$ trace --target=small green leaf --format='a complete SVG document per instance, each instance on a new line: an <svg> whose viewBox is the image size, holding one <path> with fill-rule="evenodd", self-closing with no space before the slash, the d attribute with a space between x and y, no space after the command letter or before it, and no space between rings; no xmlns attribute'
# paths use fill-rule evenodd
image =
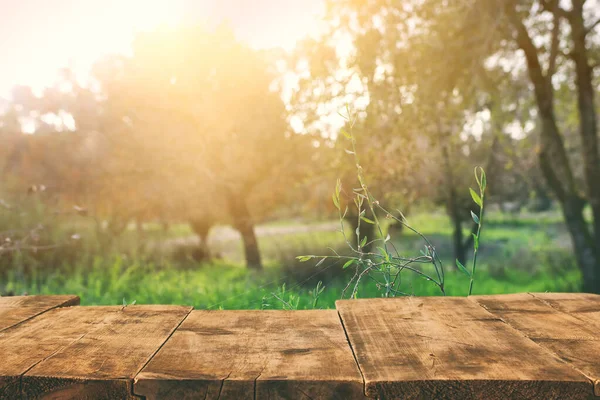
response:
<svg viewBox="0 0 600 400"><path fill-rule="evenodd" d="M480 187L481 185L481 190L484 191L486 187L487 183L485 171L481 167L481 182Z"/></svg>
<svg viewBox="0 0 600 400"><path fill-rule="evenodd" d="M474 249L477 250L478 250L479 244L479 237L474 233L472 233L472 235L474 239Z"/></svg>
<svg viewBox="0 0 600 400"><path fill-rule="evenodd" d="M364 189L365 185L364 181L361 175L359 173L358 177L357 177L362 188L363 187ZM359 170L363 169L362 168L359 164L356 164L356 168Z"/></svg>
<svg viewBox="0 0 600 400"><path fill-rule="evenodd" d="M335 188L336 197L339 199L342 186L341 180L338 178L336 182L336 190Z"/></svg>
<svg viewBox="0 0 600 400"><path fill-rule="evenodd" d="M472 211L471 210L471 214L473 221L477 224L481 223L480 222L479 217Z"/></svg>
<svg viewBox="0 0 600 400"><path fill-rule="evenodd" d="M365 222L369 223L370 224L374 224L376 223L372 220L366 217L362 216L361 219L362 220Z"/></svg>
<svg viewBox="0 0 600 400"><path fill-rule="evenodd" d="M388 252L382 247L377 247L377 248L381 254L384 259L388 262L390 261L390 257Z"/></svg>
<svg viewBox="0 0 600 400"><path fill-rule="evenodd" d="M471 188L469 188L471 196L474 202L481 207L482 207L482 201L479 195Z"/></svg>
<svg viewBox="0 0 600 400"><path fill-rule="evenodd" d="M301 262L305 262L315 257L314 255L306 255L302 256L298 256L295 258Z"/></svg>
<svg viewBox="0 0 600 400"><path fill-rule="evenodd" d="M367 236L364 236L360 243L360 247L364 247L364 244L365 246L367 240Z"/></svg>
<svg viewBox="0 0 600 400"><path fill-rule="evenodd" d="M466 276L471 277L471 276L469 272L461 262L457 259L456 260L456 266L458 267L460 271L464 273Z"/></svg>
<svg viewBox="0 0 600 400"><path fill-rule="evenodd" d="M333 194L332 195L332 199L335 206L339 211L340 208L339 199L336 195L335 193Z"/></svg>
<svg viewBox="0 0 600 400"><path fill-rule="evenodd" d="M348 139L351 139L352 137L352 135L345 130L347 129L341 128L340 131L343 135L344 136Z"/></svg>
<svg viewBox="0 0 600 400"><path fill-rule="evenodd" d="M343 265L343 269L345 269L352 265L355 261L355 259L351 259L349 260Z"/></svg>

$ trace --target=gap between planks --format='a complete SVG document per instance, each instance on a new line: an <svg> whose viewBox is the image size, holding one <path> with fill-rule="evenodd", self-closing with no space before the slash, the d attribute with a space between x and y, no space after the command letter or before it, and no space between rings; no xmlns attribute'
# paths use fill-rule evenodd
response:
<svg viewBox="0 0 600 400"><path fill-rule="evenodd" d="M367 393L373 396L403 396L416 399L425 397L458 398L450 395L480 398L506 398L507 390L514 395L547 395L551 398L563 398L571 393L574 398L585 398L593 391L586 377L554 356L501 320L497 315L465 299L449 297L445 298L419 298L417 303L404 299L373 299L335 302L346 332L366 383ZM476 337L460 346L436 343L423 345L419 333L432 329L439 329L439 340L460 338L482 328L487 328L485 338ZM447 368L431 372L427 354L428 348L435 361L449 363ZM416 348L411 351L396 335L408 329ZM457 318L466 318L466 326L460 329L444 322L446 317ZM474 367L486 362L485 355L495 357L499 362L484 369ZM524 358L508 353L512 347L528 356ZM471 363L464 364L457 358L475 356ZM403 355L399 362L389 352L400 351ZM513 362L522 367L515 370ZM433 344L438 353L430 349ZM389 368L379 368L389 363ZM494 393L487 393L489 389L494 389ZM483 355L479 350L485 350Z"/></svg>
<svg viewBox="0 0 600 400"><path fill-rule="evenodd" d="M45 295L34 295L30 296L8 296L0 297L0 311L10 309L22 311L32 310L29 312L17 317L12 321L3 326L0 323L0 332L19 325L43 314L54 309L73 306L77 306L81 303L79 296L71 295L59 295L55 296ZM8 301L9 304L3 304ZM16 304L10 304L12 302Z"/></svg>
<svg viewBox="0 0 600 400"><path fill-rule="evenodd" d="M544 338L536 338L507 321L505 317L499 314L501 310L492 310L487 306L478 301L478 299L491 298L500 296L499 301L501 297L506 296L503 300L507 300L509 296L515 296L524 295L529 296L532 302L536 302L548 308L554 312L577 320L583 323L589 323L590 321L580 317L578 312L567 312L555 306L547 298L535 296L539 293L525 292L527 293L502 295L483 295L468 296L467 298L487 311L495 316L501 321L527 339L534 343L543 350L589 380L592 386L593 394L594 397L600 397L600 380L593 377L588 373L584 372L581 368L566 360L558 353L539 342ZM549 295L565 295L558 293L549 293ZM588 340L591 338L583 338L580 340ZM577 340L573 339L565 338L565 340ZM510 311L508 308L506 311Z"/></svg>
<svg viewBox="0 0 600 400"><path fill-rule="evenodd" d="M349 348L352 353L354 359L359 372L360 372L363 382L363 394L364 394L366 398L368 398L367 394L367 390L365 377L360 365L356 354L352 345L347 331L341 315L336 306L336 310L339 320L340 320L340 324L344 332L347 342Z"/></svg>
<svg viewBox="0 0 600 400"><path fill-rule="evenodd" d="M149 325L164 333L149 334L148 339L157 340L153 343L136 341L132 350L125 351L126 356L139 352L139 362L129 362L130 366L119 366L118 371L110 376L105 372L98 373L109 359L102 360L95 351L89 352L89 357L82 355L81 342L101 339L100 346L114 342L113 332L124 339L122 350L132 346L128 343L127 328L123 318L120 314L127 311L119 307L73 307L55 309L36 318L26 324L13 327L9 336L3 338L3 348L11 359L11 350L17 350L11 339L22 337L25 341L29 340L35 352L41 357L30 357L31 363L25 360L22 367L5 368L6 377L13 379L13 387L0 385L0 398L18 398L16 393L27 398L25 381L27 377L27 385L34 395L60 395L52 392L74 386L71 395L81 388L83 382L91 390L117 390L128 398L133 398L133 378L153 356L193 308L176 306L171 311L169 306L135 306L127 313L138 320L135 324L145 322L147 317L156 321ZM45 338L44 327L52 327L57 338L66 333L65 340L50 349L51 339ZM56 360L59 355L63 357L67 371L55 367L59 365ZM77 335L67 335L77 329L80 330ZM54 387L47 387L48 383L54 383ZM36 326L39 332L34 334ZM137 329L144 329L141 324ZM80 368L77 362L82 361ZM57 324L61 318L63 323ZM3 386L6 390L3 396Z"/></svg>
<svg viewBox="0 0 600 400"><path fill-rule="evenodd" d="M252 399L259 398L322 398L355 399L364 398L364 381L352 353L336 310L272 311L207 311L197 310L192 313L151 361L135 379L135 393L153 399L202 398L205 394L210 398Z"/></svg>
<svg viewBox="0 0 600 400"><path fill-rule="evenodd" d="M131 395L135 398L145 399L145 396L137 395L134 390L135 388L135 383L136 379L139 374L150 362L154 357L163 347L169 340L172 336L191 313L195 309L191 306L186 314L170 333L161 345L157 348L155 352L151 354L144 364L138 369L133 378L129 380L130 391Z"/></svg>

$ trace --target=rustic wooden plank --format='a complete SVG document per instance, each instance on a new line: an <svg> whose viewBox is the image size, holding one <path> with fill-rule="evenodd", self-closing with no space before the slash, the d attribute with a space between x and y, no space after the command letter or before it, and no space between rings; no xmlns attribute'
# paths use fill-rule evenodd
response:
<svg viewBox="0 0 600 400"><path fill-rule="evenodd" d="M0 398L13 399L21 395L26 399L47 398L82 398L97 399L130 398L133 378L187 315L191 311L191 307L171 306L130 306L126 307L76 307L55 309L24 323L0 332L0 354L6 355L0 362Z"/></svg>
<svg viewBox="0 0 600 400"><path fill-rule="evenodd" d="M158 399L264 399L294 399L298 398L329 399L348 399L363 398L363 381L350 349L336 310L318 310L314 311L193 311L168 341L135 379L133 393L145 396L147 400Z"/></svg>
<svg viewBox="0 0 600 400"><path fill-rule="evenodd" d="M588 379L467 298L415 298L407 297L391 299L348 300L335 302L337 307L365 380L367 395L380 398L425 399L522 399L529 398L552 399L584 399L592 395L592 387Z"/></svg>
<svg viewBox="0 0 600 400"><path fill-rule="evenodd" d="M484 296L473 296L472 299L540 345L556 355L587 377L593 382L595 395L600 397L600 324L593 318L586 318L600 312L600 306L594 296L584 294L580 296L560 294L555 296L543 294L516 294L514 295Z"/></svg>
<svg viewBox="0 0 600 400"><path fill-rule="evenodd" d="M501 318L528 337L534 339L546 338L550 339L557 338L588 339L592 340L597 337L600 327L588 322L583 321L573 315L561 312L551 307L544 302L527 293L519 293L521 294L477 296L473 296L469 298L480 304L493 314Z"/></svg>
<svg viewBox="0 0 600 400"><path fill-rule="evenodd" d="M0 331L23 322L52 309L60 307L79 305L80 301L79 296L67 295L48 296L44 295L34 295L32 296L8 296L0 297Z"/></svg>
<svg viewBox="0 0 600 400"><path fill-rule="evenodd" d="M0 332L0 352L3 356L0 362L0 399L12 399L20 397L20 377L37 363L82 336L83 333L76 330L66 330L61 333L61 327L72 327L76 326L83 327L96 323L103 318L104 312L100 313L98 309L82 313L76 312L76 307L55 309L41 315L36 318Z"/></svg>
<svg viewBox="0 0 600 400"><path fill-rule="evenodd" d="M600 295L583 293L531 293L531 295L543 301L547 304L556 309L563 312L568 313L581 320L589 322L597 326L600 326Z"/></svg>

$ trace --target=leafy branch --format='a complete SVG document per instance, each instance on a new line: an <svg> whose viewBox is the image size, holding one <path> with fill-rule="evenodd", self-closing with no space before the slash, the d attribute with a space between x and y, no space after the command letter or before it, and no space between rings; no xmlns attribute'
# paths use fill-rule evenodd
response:
<svg viewBox="0 0 600 400"><path fill-rule="evenodd" d="M327 259L343 261L343 269L355 266L355 272L342 293L342 298L350 288L352 299L357 297L360 282L366 278L371 279L386 297L408 294L400 290L402 272L408 271L437 286L442 294L445 295L444 267L433 245L427 237L409 224L402 212L397 209L397 216L382 206L369 189L358 155L354 133L356 118L346 106L347 116L341 115L349 129L341 128L341 133L350 143L351 148L344 151L353 156L360 188L353 188L351 194L358 218L356 228L353 233L356 237L355 245L347 235L344 222L349 209L347 205L343 208L341 195L344 191L338 178L332 198L333 203L337 210L340 223L340 230L346 243L351 251L350 255L341 255L331 248L333 255L304 255L296 257L301 263L314 259L320 259L316 265L320 265ZM412 257L402 256L391 240L390 233L385 234L380 215L384 215L386 220L393 220L419 236L425 244L420 256ZM486 184L485 171L479 167L475 169L477 183L480 190L479 194L470 189L474 201L480 208L479 215L472 212L472 218L478 225L477 233L473 234L474 240L474 254L472 267L470 272L457 260L457 267L470 278L469 287L469 294L471 294L474 281L477 254L483 218L483 202ZM368 242L367 236L361 236L361 223L374 225L379 237ZM377 244L376 252L364 250L371 244ZM432 265L434 273L430 275L422 266ZM372 219L366 216L368 210Z"/></svg>
<svg viewBox="0 0 600 400"><path fill-rule="evenodd" d="M471 211L471 216L477 227L476 233L472 233L473 237L473 258L470 272L457 258L456 260L456 264L459 269L468 276L470 280L468 294L471 295L473 287L475 270L476 270L477 257L481 235L481 231L483 223L484 203L485 191L487 184L485 172L482 167L476 167L474 171L479 190L479 194L471 188L469 190L474 203L479 206L479 214L477 214L473 211Z"/></svg>

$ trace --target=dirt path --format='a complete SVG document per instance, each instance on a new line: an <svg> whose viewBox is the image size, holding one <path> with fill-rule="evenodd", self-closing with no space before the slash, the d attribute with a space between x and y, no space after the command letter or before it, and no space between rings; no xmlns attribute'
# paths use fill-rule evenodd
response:
<svg viewBox="0 0 600 400"><path fill-rule="evenodd" d="M289 235L304 233L328 231L333 231L339 228L339 222L334 221L315 224L310 224L274 225L265 225L256 227L256 236L261 237ZM209 244L212 245L227 242L241 240L241 236L236 230L229 226L217 226L212 228L209 237ZM191 236L170 239L165 241L162 246L171 247L199 244L199 238L195 235L189 235Z"/></svg>

